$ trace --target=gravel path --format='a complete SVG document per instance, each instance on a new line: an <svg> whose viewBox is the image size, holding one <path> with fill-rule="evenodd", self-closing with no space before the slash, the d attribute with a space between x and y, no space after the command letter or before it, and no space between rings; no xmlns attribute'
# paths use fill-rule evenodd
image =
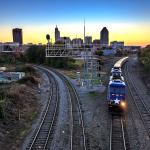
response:
<svg viewBox="0 0 150 150"><path fill-rule="evenodd" d="M110 117L107 110L107 104L105 98L105 93L94 93L88 94L90 93L85 93L79 92L80 98L80 99L82 106L84 121L86 129L85 130L88 136L88 137L90 148L92 150L92 149L97 150L104 149L108 149L109 145L109 127L110 121L109 117Z"/></svg>

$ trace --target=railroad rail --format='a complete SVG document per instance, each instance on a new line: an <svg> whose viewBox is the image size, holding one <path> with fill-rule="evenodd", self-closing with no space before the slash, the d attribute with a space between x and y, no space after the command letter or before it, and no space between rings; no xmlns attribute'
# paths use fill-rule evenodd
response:
<svg viewBox="0 0 150 150"><path fill-rule="evenodd" d="M134 103L135 104L141 119L144 125L145 129L148 134L148 135L150 139L150 112L143 100L143 96L142 98L141 96L138 92L137 88L134 82L131 78L130 76L133 76L130 74L129 76L129 70L128 65L125 66L125 70L124 72L126 77L127 85L128 83L129 90L133 99Z"/></svg>
<svg viewBox="0 0 150 150"><path fill-rule="evenodd" d="M58 106L59 100L58 85L56 80L47 70L37 67L46 73L51 83L51 89L50 93L49 98L46 109L44 110L42 120L37 130L35 130L35 132L33 136L32 137L31 141L26 149L29 150L42 150L49 149L49 144L51 136L53 133L54 126L58 115Z"/></svg>
<svg viewBox="0 0 150 150"><path fill-rule="evenodd" d="M79 101L78 95L75 89L70 81L63 75L57 71L53 69L50 69L54 72L62 79L67 87L68 90L70 94L71 111L71 118L72 122L71 137L70 135L71 139L70 138L71 142L71 150L79 150L77 149L83 150L87 150L88 147L89 149L89 145L87 148L88 142L86 140L85 130L83 118L82 114L81 105Z"/></svg>
<svg viewBox="0 0 150 150"><path fill-rule="evenodd" d="M122 116L118 115L112 115L111 125L110 136L110 150L124 150L128 149L126 147L125 134L124 129L123 120Z"/></svg>

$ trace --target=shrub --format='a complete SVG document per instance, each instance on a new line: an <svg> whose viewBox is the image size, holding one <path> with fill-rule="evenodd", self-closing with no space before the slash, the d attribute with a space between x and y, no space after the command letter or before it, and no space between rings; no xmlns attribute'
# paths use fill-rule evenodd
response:
<svg viewBox="0 0 150 150"><path fill-rule="evenodd" d="M145 70L145 71L150 72L150 45L146 46L145 48L141 49L139 53L138 54L140 63L142 64Z"/></svg>
<svg viewBox="0 0 150 150"><path fill-rule="evenodd" d="M14 70L18 72L23 72L27 73L34 74L36 73L35 69L31 66L29 65L27 65L23 67L18 67Z"/></svg>
<svg viewBox="0 0 150 150"><path fill-rule="evenodd" d="M17 82L20 84L31 84L29 83L33 84L36 84L37 86L38 82L33 76L27 76L25 77L24 77Z"/></svg>

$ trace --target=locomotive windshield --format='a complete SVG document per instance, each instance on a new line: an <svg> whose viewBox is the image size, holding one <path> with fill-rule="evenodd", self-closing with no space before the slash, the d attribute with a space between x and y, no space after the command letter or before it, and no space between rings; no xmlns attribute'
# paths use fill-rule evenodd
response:
<svg viewBox="0 0 150 150"><path fill-rule="evenodd" d="M122 75L121 72L112 72L112 75L115 76L121 76Z"/></svg>
<svg viewBox="0 0 150 150"><path fill-rule="evenodd" d="M125 93L125 87L110 87L110 93L113 94L120 94L124 95Z"/></svg>

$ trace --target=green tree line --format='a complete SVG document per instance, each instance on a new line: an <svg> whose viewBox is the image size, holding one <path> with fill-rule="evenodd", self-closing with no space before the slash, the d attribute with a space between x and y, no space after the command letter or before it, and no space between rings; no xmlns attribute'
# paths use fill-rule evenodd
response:
<svg viewBox="0 0 150 150"><path fill-rule="evenodd" d="M45 52L45 48L47 47L43 46L38 46L34 45L30 47L26 52L26 55L25 53L28 62L35 63L50 65L51 67L60 68L71 68L75 67L74 62L75 64L75 60L71 58L67 57L54 57L46 58L45 55L46 55Z"/></svg>
<svg viewBox="0 0 150 150"><path fill-rule="evenodd" d="M33 45L29 47L24 54L20 53L14 54L16 53L1 53L0 56L0 63L3 64L9 64L26 63L30 62L28 63L44 64L48 65L52 67L59 68L74 68L75 66L75 60L71 58L67 57L63 57L59 58L58 57L52 58L46 58L45 55L45 50L46 46L44 45L38 46L40 45Z"/></svg>
<svg viewBox="0 0 150 150"><path fill-rule="evenodd" d="M149 45L144 48L142 48L138 54L140 63L141 63L145 70L146 71L150 73L150 45Z"/></svg>

